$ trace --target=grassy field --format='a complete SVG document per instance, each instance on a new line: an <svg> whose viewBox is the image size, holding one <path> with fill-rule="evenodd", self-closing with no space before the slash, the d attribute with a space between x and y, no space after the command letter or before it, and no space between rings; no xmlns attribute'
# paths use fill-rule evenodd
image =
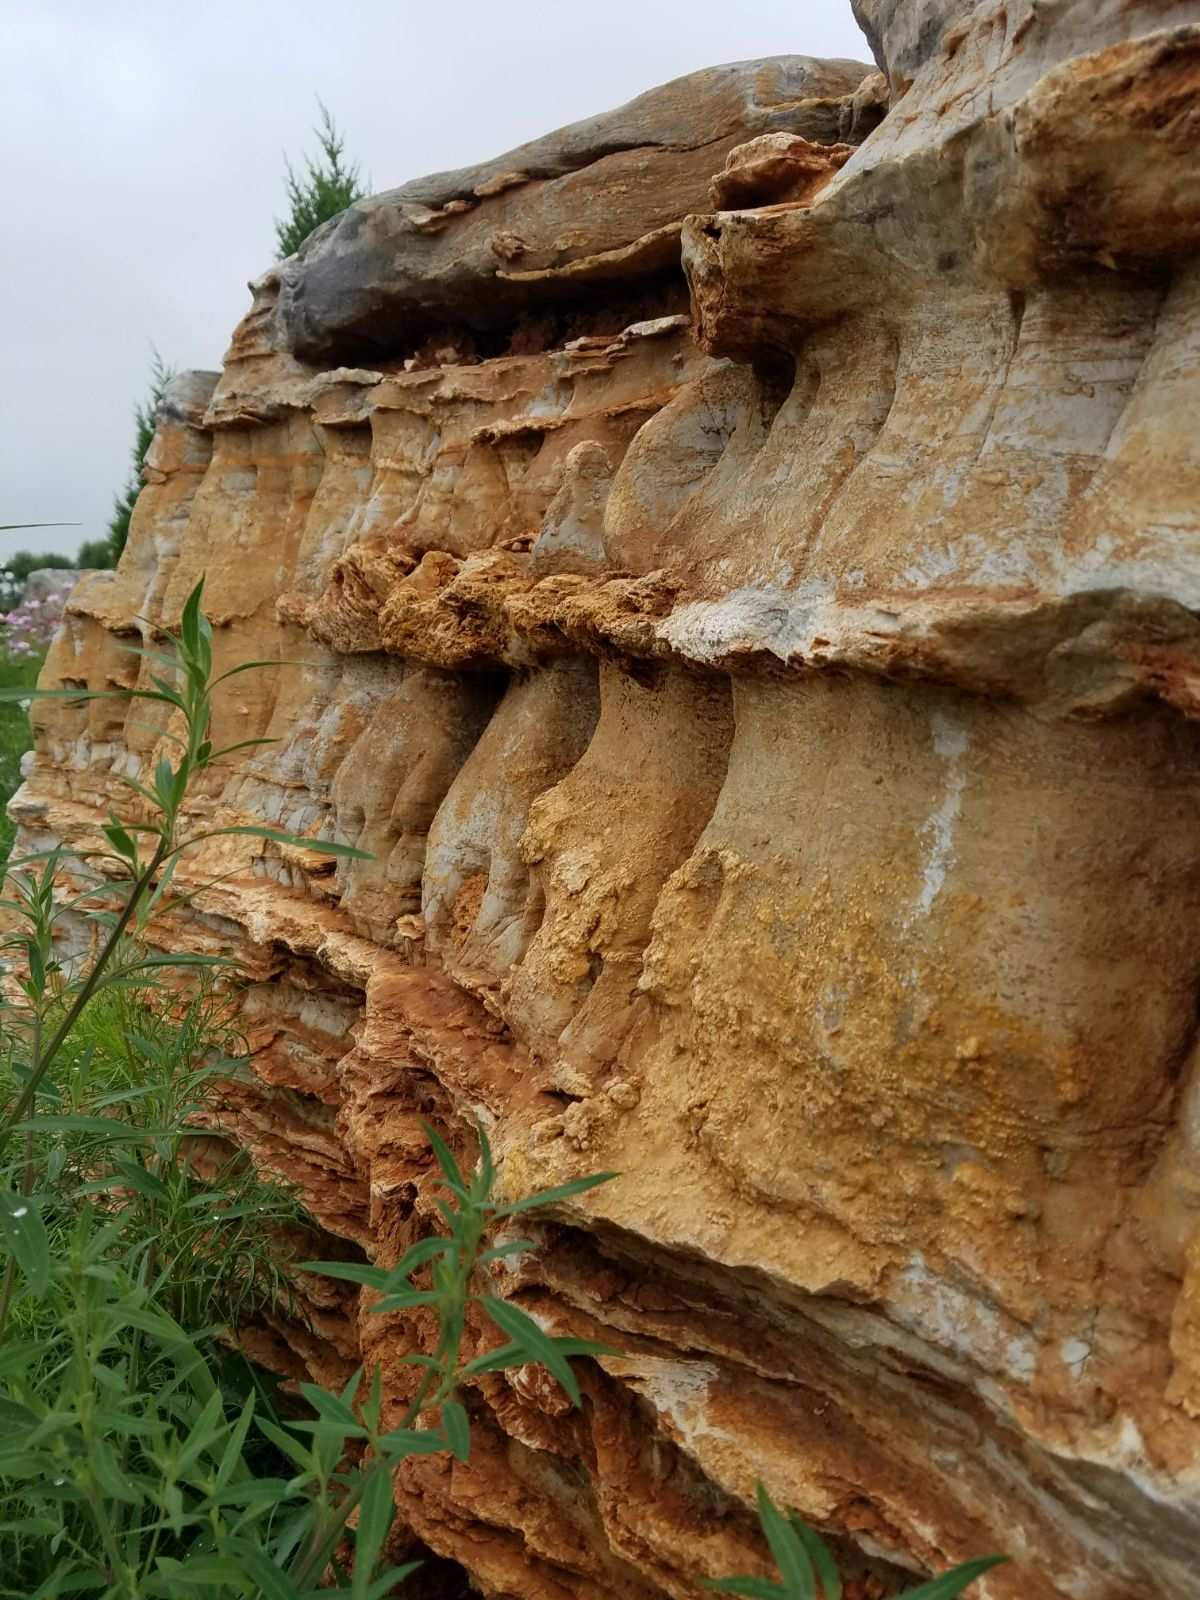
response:
<svg viewBox="0 0 1200 1600"><path fill-rule="evenodd" d="M32 743L28 712L18 705L0 704L0 808L4 808L20 783L20 761ZM0 647L0 686L34 686L41 665L41 656L13 659ZM0 864L7 860L15 830L5 810L0 810Z"/></svg>

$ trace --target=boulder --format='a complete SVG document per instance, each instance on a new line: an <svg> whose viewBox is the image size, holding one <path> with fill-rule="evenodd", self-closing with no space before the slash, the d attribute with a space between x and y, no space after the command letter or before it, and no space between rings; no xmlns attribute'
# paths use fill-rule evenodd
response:
<svg viewBox="0 0 1200 1600"><path fill-rule="evenodd" d="M295 1183L318 1226L386 1266L439 1223L430 1120L469 1166L486 1127L507 1197L603 1170L619 1175L530 1227L531 1249L494 1268L493 1288L556 1333L599 1339L620 1354L579 1361L580 1410L541 1372L492 1373L469 1385L471 1461L409 1460L394 1480L401 1525L493 1597L697 1600L708 1578L773 1570L753 1512L758 1480L834 1542L854 1600L890 1596L959 1560L1001 1549L1013 1556L970 1590L982 1600L1191 1600L1200 1545L1200 851L1200 154L1200 0L856 0L882 70L797 56L703 72L467 172L424 178L355 206L262 280L224 368L165 406L119 572L80 579L43 682L136 685L129 634L171 628L202 573L218 670L261 659L301 663L235 677L217 698L214 740L258 739L197 802L205 826L268 824L361 846L369 858L338 862L244 836L196 849L176 876L197 898L148 936L164 947L236 955L254 1078L231 1089L222 1124L260 1166ZM166 746L144 711L64 698L38 710L38 752L13 808L30 844L83 842ZM336 1381L364 1361L397 1411L431 1331L418 1314L380 1318L343 1286L243 1339L287 1374Z"/></svg>

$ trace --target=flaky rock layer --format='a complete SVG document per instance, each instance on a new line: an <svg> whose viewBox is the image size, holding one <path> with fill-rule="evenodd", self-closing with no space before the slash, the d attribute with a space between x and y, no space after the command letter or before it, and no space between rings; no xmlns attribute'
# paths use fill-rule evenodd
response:
<svg viewBox="0 0 1200 1600"><path fill-rule="evenodd" d="M698 1598L703 1578L770 1568L751 1512L756 1478L835 1541L863 1597L991 1549L1015 1557L977 1584L981 1600L1183 1600L1195 1593L1200 1530L1200 1170L1196 1026L1200 947L1200 432L1200 2L1181 0L855 0L880 68L799 57L712 69L488 164L364 200L261 281L222 371L171 385L121 569L80 582L44 682L97 688L136 683L129 640L171 624L202 573L221 667L264 656L304 663L233 680L218 706L218 741L272 738L194 802L197 815L351 841L372 857L347 863L244 839L211 844L186 870L209 890L153 935L166 946L234 953L258 1085L231 1093L222 1121L261 1164L294 1180L321 1226L384 1265L437 1223L427 1118L470 1160L477 1120L489 1129L510 1194L606 1168L620 1177L545 1224L496 1285L556 1331L596 1336L623 1354L581 1365L581 1412L540 1372L485 1377L471 1393L471 1464L422 1457L396 1477L402 1525L492 1596ZM28 841L86 845L164 733L136 703L59 701L38 716L38 750L14 808ZM300 1327L264 1330L255 1351L290 1374L375 1365L398 1412L429 1327L336 1299Z"/></svg>

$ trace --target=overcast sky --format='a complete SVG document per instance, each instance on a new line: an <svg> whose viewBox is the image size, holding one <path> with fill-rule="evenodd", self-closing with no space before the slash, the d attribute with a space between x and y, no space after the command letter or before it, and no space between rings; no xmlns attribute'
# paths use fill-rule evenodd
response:
<svg viewBox="0 0 1200 1600"><path fill-rule="evenodd" d="M410 177L481 160L570 121L620 104L647 88L703 66L785 52L871 59L845 0L314 0L38 0L6 8L0 80L0 140L6 191L0 273L6 406L0 436L0 522L69 519L80 527L0 536L0 557L22 546L73 552L81 539L102 536L128 462L134 404L144 391L151 344L175 367L218 367L231 331L249 304L246 282L271 264L285 150L297 163L311 141L317 94L331 107L372 190L389 188Z"/></svg>

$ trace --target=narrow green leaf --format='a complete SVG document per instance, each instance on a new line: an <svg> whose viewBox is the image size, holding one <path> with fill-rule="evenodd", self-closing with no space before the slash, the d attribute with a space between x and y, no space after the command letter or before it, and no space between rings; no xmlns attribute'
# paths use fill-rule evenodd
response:
<svg viewBox="0 0 1200 1600"><path fill-rule="evenodd" d="M237 1594L244 1596L252 1594L250 1581L237 1558L214 1555L189 1556L183 1563L159 1557L159 1568L169 1577L172 1584L186 1587L207 1589L214 1585L232 1587Z"/></svg>
<svg viewBox="0 0 1200 1600"><path fill-rule="evenodd" d="M133 790L152 807L157 807L157 800L151 791L142 784L125 774L118 773L114 775L117 780ZM157 832L158 830L151 827L145 831Z"/></svg>
<svg viewBox="0 0 1200 1600"><path fill-rule="evenodd" d="M443 1139L428 1122L422 1121L421 1126L429 1142L441 1170L451 1187L464 1196L470 1194L466 1183L454 1157Z"/></svg>
<svg viewBox="0 0 1200 1600"><path fill-rule="evenodd" d="M189 1352L203 1366L203 1358L178 1323L160 1308L152 1309L147 1306L127 1305L123 1312L126 1322L157 1339L178 1358L181 1352ZM203 1388L202 1398L207 1400L211 1394L214 1386L211 1380Z"/></svg>
<svg viewBox="0 0 1200 1600"><path fill-rule="evenodd" d="M245 749L280 743L281 739L273 737L261 737L242 740L214 751L209 748L202 753L202 764L211 765L232 754Z"/></svg>
<svg viewBox="0 0 1200 1600"><path fill-rule="evenodd" d="M119 1186L133 1189L149 1198L159 1201L169 1200L169 1190L162 1180L142 1166L138 1162L116 1157L114 1163L116 1169L111 1186Z"/></svg>
<svg viewBox="0 0 1200 1600"><path fill-rule="evenodd" d="M311 1451L307 1450L301 1442L283 1429L263 1418L259 1418L257 1422L258 1430L290 1459L305 1474L311 1473L315 1467Z"/></svg>
<svg viewBox="0 0 1200 1600"><path fill-rule="evenodd" d="M397 1288L423 1265L451 1253L454 1247L451 1240L437 1235L430 1235L414 1243L394 1266L386 1270L386 1287Z"/></svg>
<svg viewBox="0 0 1200 1600"><path fill-rule="evenodd" d="M899 1600L955 1600L969 1585L986 1572L1010 1559L1003 1555L993 1555L966 1562L912 1590L905 1591Z"/></svg>
<svg viewBox="0 0 1200 1600"><path fill-rule="evenodd" d="M226 827L208 831L187 842L194 843L201 839L230 836L252 836L326 855L363 860L373 860L372 855L355 847L335 841L317 839L260 826L243 825Z"/></svg>
<svg viewBox="0 0 1200 1600"><path fill-rule="evenodd" d="M121 968L122 974L130 974L140 971L168 968L213 968L239 965L235 959L223 956L197 954L173 953L142 958Z"/></svg>
<svg viewBox="0 0 1200 1600"><path fill-rule="evenodd" d="M222 1395L218 1391L211 1395L193 1421L177 1462L177 1471L181 1477L187 1475L209 1446L224 1432Z"/></svg>
<svg viewBox="0 0 1200 1600"><path fill-rule="evenodd" d="M0 1422L9 1427L27 1429L36 1425L41 1420L36 1413L26 1406L6 1396L0 1395ZM26 1345L26 1349L31 1357L36 1353L33 1345Z"/></svg>
<svg viewBox="0 0 1200 1600"><path fill-rule="evenodd" d="M47 1517L28 1516L0 1522L0 1532L46 1537L51 1536L59 1529L59 1523Z"/></svg>
<svg viewBox="0 0 1200 1600"><path fill-rule="evenodd" d="M328 1390L310 1383L300 1383L299 1390L324 1420L342 1423L354 1429L360 1426L359 1418L343 1400Z"/></svg>
<svg viewBox="0 0 1200 1600"><path fill-rule="evenodd" d="M126 1141L141 1142L144 1137L142 1132L115 1118L80 1114L49 1114L30 1117L15 1126L21 1131L68 1133L86 1133L114 1141Z"/></svg>
<svg viewBox="0 0 1200 1600"><path fill-rule="evenodd" d="M521 1343L511 1342L472 1360L462 1371L466 1377L488 1372L506 1370L531 1363L531 1358L527 1349ZM620 1352L588 1340L559 1337L554 1340L556 1347L563 1356L616 1356ZM415 1361L415 1357L408 1357L408 1361Z"/></svg>
<svg viewBox="0 0 1200 1600"><path fill-rule="evenodd" d="M93 1435L88 1452L87 1467L94 1479L106 1496L123 1503L136 1507L142 1504L143 1496L135 1484L122 1469L115 1452L105 1438Z"/></svg>
<svg viewBox="0 0 1200 1600"><path fill-rule="evenodd" d="M496 1217L512 1216L559 1203L613 1180L619 1174L607 1172L578 1179L526 1197L510 1205L495 1207Z"/></svg>
<svg viewBox="0 0 1200 1600"><path fill-rule="evenodd" d="M476 1356L474 1362L467 1362L462 1371L463 1378L474 1378L481 1373L505 1373L515 1366L529 1366L531 1358L524 1345L511 1340L505 1344L498 1344L494 1350L488 1350L488 1354Z"/></svg>
<svg viewBox="0 0 1200 1600"><path fill-rule="evenodd" d="M167 808L172 804L174 790L175 770L168 759L163 757L156 763L154 775L154 792L161 807Z"/></svg>
<svg viewBox="0 0 1200 1600"><path fill-rule="evenodd" d="M48 1291L51 1277L51 1259L48 1235L36 1199L6 1188L0 1190L0 1239L24 1275L30 1292L39 1300Z"/></svg>
<svg viewBox="0 0 1200 1600"><path fill-rule="evenodd" d="M67 699L79 702L101 698L115 697L125 691L111 690L97 691L78 688L42 689L36 687L6 686L0 689L0 704L9 704L21 701L55 699Z"/></svg>
<svg viewBox="0 0 1200 1600"><path fill-rule="evenodd" d="M842 1600L843 1588L841 1578L832 1554L818 1533L793 1512L789 1517L789 1523L806 1551L819 1581L822 1600Z"/></svg>
<svg viewBox="0 0 1200 1600"><path fill-rule="evenodd" d="M151 680L155 686L154 698L160 702L165 703L186 714L186 705L175 687L169 681L151 674Z"/></svg>
<svg viewBox="0 0 1200 1600"><path fill-rule="evenodd" d="M371 1578L394 1517L394 1504L390 1469L382 1464L368 1474L362 1495L355 1541L355 1555L352 1588L353 1600L367 1600Z"/></svg>
<svg viewBox="0 0 1200 1600"><path fill-rule="evenodd" d="M756 1487L759 1520L786 1589L792 1600L815 1600L815 1573L807 1552L790 1523L773 1503L764 1486L759 1482Z"/></svg>
<svg viewBox="0 0 1200 1600"><path fill-rule="evenodd" d="M713 1580L704 1580L704 1587L718 1592L729 1593L744 1596L749 1600L793 1600L787 1590L780 1585L766 1579L745 1575Z"/></svg>
<svg viewBox="0 0 1200 1600"><path fill-rule="evenodd" d="M511 1303L492 1296L482 1296L481 1302L491 1319L514 1343L525 1351L527 1361L543 1365L557 1379L576 1407L582 1402L577 1380L564 1353L558 1348L555 1340L544 1332L529 1315Z"/></svg>
<svg viewBox="0 0 1200 1600"><path fill-rule="evenodd" d="M253 660L241 663L223 673L213 680L212 687L214 689L231 678L247 671L286 666L307 666L326 667L329 663L299 659L280 658L273 660Z"/></svg>
<svg viewBox="0 0 1200 1600"><path fill-rule="evenodd" d="M177 668L178 662L175 656L156 649L133 645L117 640L116 647L123 652L139 658L155 661L172 669Z"/></svg>
<svg viewBox="0 0 1200 1600"><path fill-rule="evenodd" d="M189 594L182 609L180 634L182 643L189 654L195 655L200 645L200 611L205 580L203 575Z"/></svg>
<svg viewBox="0 0 1200 1600"><path fill-rule="evenodd" d="M435 1304L443 1298L441 1292L436 1290L413 1290L409 1289L386 1295L372 1305L370 1309L372 1314L384 1314L417 1306Z"/></svg>
<svg viewBox="0 0 1200 1600"><path fill-rule="evenodd" d="M44 992L46 979L46 969L42 954L36 939L26 939L24 943L27 962L29 967L32 986L36 993L40 995Z"/></svg>
<svg viewBox="0 0 1200 1600"><path fill-rule="evenodd" d="M252 1391L248 1396L226 1442L218 1468L215 1484L217 1491L222 1490L237 1476L244 1476L247 1472L242 1459L242 1455L250 1426L254 1416L256 1401L256 1394Z"/></svg>
<svg viewBox="0 0 1200 1600"><path fill-rule="evenodd" d="M374 1579L368 1591L367 1600L386 1600L397 1593L408 1577L420 1569L423 1563L417 1561L389 1568Z"/></svg>
<svg viewBox="0 0 1200 1600"><path fill-rule="evenodd" d="M253 1586L248 1590L244 1588L239 1592L252 1594L256 1600L297 1600L296 1590L287 1576L250 1540L226 1537L224 1542L228 1558L232 1558L242 1574L243 1582L248 1579Z"/></svg>
<svg viewBox="0 0 1200 1600"><path fill-rule="evenodd" d="M290 1425L297 1431L312 1435L315 1440L326 1440L343 1441L347 1439L367 1439L369 1434L366 1428L358 1424L350 1425L326 1417L313 1421L293 1421Z"/></svg>
<svg viewBox="0 0 1200 1600"><path fill-rule="evenodd" d="M461 1462L466 1462L469 1456L470 1442L470 1427L467 1412L460 1402L453 1400L446 1400L442 1403L441 1412L442 1425L450 1449L455 1458Z"/></svg>
<svg viewBox="0 0 1200 1600"><path fill-rule="evenodd" d="M122 1410L113 1406L99 1405L94 1408L94 1417L104 1428L109 1436L116 1438L148 1438L161 1437L165 1426L159 1417L144 1417L128 1410Z"/></svg>
<svg viewBox="0 0 1200 1600"><path fill-rule="evenodd" d="M296 1479L242 1477L235 1473L235 1480L231 1487L224 1489L214 1488L213 1497L214 1503L260 1511L264 1506L276 1507L289 1500L293 1493Z"/></svg>
<svg viewBox="0 0 1200 1600"><path fill-rule="evenodd" d="M199 618L200 641L197 656L200 671L199 677L206 687L212 672L212 650L213 630L210 620L201 612Z"/></svg>
<svg viewBox="0 0 1200 1600"><path fill-rule="evenodd" d="M126 859L136 863L138 853L135 841L126 829L115 817L111 817L110 822L102 827L103 832L119 855Z"/></svg>
<svg viewBox="0 0 1200 1600"><path fill-rule="evenodd" d="M72 1572L61 1566L50 1578L35 1591L29 1600L59 1600L63 1595L98 1591L108 1588L108 1576L102 1571Z"/></svg>
<svg viewBox="0 0 1200 1600"><path fill-rule="evenodd" d="M472 1195L478 1201L487 1201L490 1197L495 1177L495 1164L487 1135L482 1123L477 1122L476 1127L480 1150L479 1160L472 1182Z"/></svg>
<svg viewBox="0 0 1200 1600"><path fill-rule="evenodd" d="M307 1261L297 1264L300 1270L376 1289L382 1289L387 1281L388 1275L383 1268L361 1263Z"/></svg>
<svg viewBox="0 0 1200 1600"><path fill-rule="evenodd" d="M518 1254L526 1253L537 1248L534 1242L527 1239L517 1239L491 1247L479 1255L477 1259L477 1264L482 1265L494 1260L503 1259Z"/></svg>
<svg viewBox="0 0 1200 1600"><path fill-rule="evenodd" d="M390 1461L398 1461L410 1455L435 1454L446 1450L446 1441L440 1433L430 1430L397 1429L383 1435L379 1441L379 1448Z"/></svg>

